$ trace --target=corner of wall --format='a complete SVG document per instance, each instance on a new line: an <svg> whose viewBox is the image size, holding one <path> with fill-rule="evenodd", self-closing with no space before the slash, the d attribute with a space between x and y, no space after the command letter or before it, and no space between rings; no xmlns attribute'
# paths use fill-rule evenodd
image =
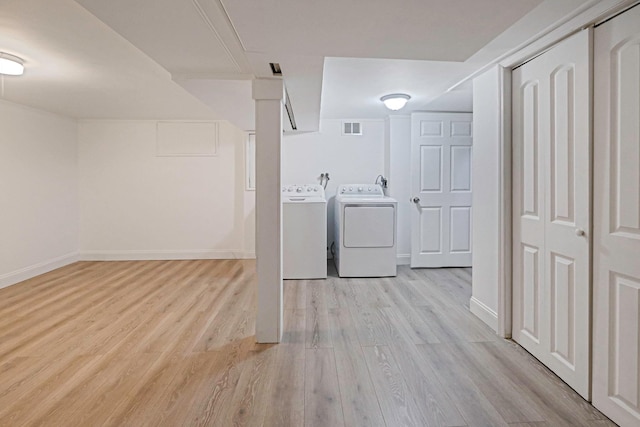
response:
<svg viewBox="0 0 640 427"><path fill-rule="evenodd" d="M41 262L0 276L0 289L11 286L18 283L49 272L76 262L79 260L79 255L77 252L68 254Z"/></svg>
<svg viewBox="0 0 640 427"><path fill-rule="evenodd" d="M471 297L470 302L470 311L477 317L491 328L496 333L498 329L498 317L497 313L481 302L474 297Z"/></svg>

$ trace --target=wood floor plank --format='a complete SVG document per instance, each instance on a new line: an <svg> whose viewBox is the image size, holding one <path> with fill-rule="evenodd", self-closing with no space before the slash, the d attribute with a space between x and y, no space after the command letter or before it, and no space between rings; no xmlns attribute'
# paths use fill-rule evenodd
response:
<svg viewBox="0 0 640 427"><path fill-rule="evenodd" d="M473 345L483 347L491 358L487 359L488 366L500 366L513 382L525 384L530 393L531 404L537 406L545 419L553 425L563 426L584 425L591 421L606 418L600 412L587 402L527 352L512 342L503 341L492 343L477 343Z"/></svg>
<svg viewBox="0 0 640 427"><path fill-rule="evenodd" d="M263 426L265 416L268 410L267 401L264 396L270 393L270 387L273 381L273 375L277 349L277 345L258 345L249 358L250 367L242 371L236 390L232 399L231 409L228 413L228 419L224 425L260 427Z"/></svg>
<svg viewBox="0 0 640 427"><path fill-rule="evenodd" d="M516 423L511 423L510 422L509 427L547 427L552 425L546 422L518 422Z"/></svg>
<svg viewBox="0 0 640 427"><path fill-rule="evenodd" d="M420 316L425 324L430 325L433 332L439 342L484 342L495 341L499 338L488 326L482 323L471 313L461 306L457 305L450 305L446 307L426 305L424 306L418 306L414 308L415 312Z"/></svg>
<svg viewBox="0 0 640 427"><path fill-rule="evenodd" d="M82 425L84 421L90 423L97 418L105 420L115 411L117 407L131 400L132 389L147 376L149 372L158 361L158 355L139 355L139 357L121 360L110 356L99 356L91 373L85 376L82 381L69 388L69 384L65 384L62 388L66 392L56 405L43 415L36 424L46 424L51 420L61 421L72 411L78 418L78 425Z"/></svg>
<svg viewBox="0 0 640 427"><path fill-rule="evenodd" d="M345 425L350 426L373 427L386 425L376 396L375 391L366 363L364 363L364 353L359 343L357 331L350 312L347 308L329 310L329 318L332 344L334 342L334 352L339 385L341 392L341 398Z"/></svg>
<svg viewBox="0 0 640 427"><path fill-rule="evenodd" d="M416 271L432 284L432 289L436 290L441 293L441 297L445 300L451 301L458 305L466 306L469 304L468 285L469 281L462 280L458 277L452 274L452 270L445 268L434 268L430 269L420 269Z"/></svg>
<svg viewBox="0 0 640 427"><path fill-rule="evenodd" d="M116 395L115 401L103 400L96 406L91 406L87 409L80 407L76 413L85 415L83 424L87 424L95 420L102 420L107 425L122 425L125 420L134 416L146 420L150 420L167 410L167 405L162 405L161 402L167 402L176 390L170 385L174 384L174 380L181 372L186 362L183 358L168 354L145 354L144 357L153 360L142 371L137 373L134 384L135 390L125 390L125 394L120 396ZM103 386L97 383L94 388L99 392ZM153 412L148 410L148 408L154 408ZM83 404L91 404L90 400ZM116 389L112 393L117 393Z"/></svg>
<svg viewBox="0 0 640 427"><path fill-rule="evenodd" d="M433 342L438 342L437 338L429 329L417 311L415 306L411 304L407 298L411 294L406 294L401 291L395 286L395 282L388 278L386 278L377 283L378 287L384 295L386 295L390 302L390 306L381 308L377 311L385 314L385 318L389 321L401 331L403 335L403 339L407 339L416 344L421 344Z"/></svg>
<svg viewBox="0 0 640 427"><path fill-rule="evenodd" d="M327 297L328 308L348 308L353 300L352 289L347 280L336 277L328 278L328 299Z"/></svg>
<svg viewBox="0 0 640 427"><path fill-rule="evenodd" d="M518 345L498 338L469 311L471 269L416 270L399 265L397 278L339 279L331 262L327 280L284 281L285 305L283 339L279 345L255 345L256 277L254 260L189 260L163 261L79 262L0 290L0 426L140 425L283 426L323 425L368 426L495 425L528 426L610 426L614 425Z"/></svg>
<svg viewBox="0 0 640 427"><path fill-rule="evenodd" d="M306 305L306 288L307 280L283 280L284 297L284 301L283 305L285 309L305 309Z"/></svg>
<svg viewBox="0 0 640 427"><path fill-rule="evenodd" d="M194 380L178 376L180 383L173 386L177 390L185 390L181 394L181 399L173 404L174 409L166 419L162 420L162 425L212 425L217 422L229 418L232 410L231 405L235 389L245 362L250 352L254 347L254 339L245 339L232 342L212 352L203 353L197 356L207 360L200 370L195 370Z"/></svg>
<svg viewBox="0 0 640 427"><path fill-rule="evenodd" d="M449 395L446 389L440 382L430 366L421 362L421 355L417 346L405 341L405 344L397 343L391 347L391 351L397 361L399 369L406 381L409 390L422 412L429 426L463 426L467 423L456 406L454 396Z"/></svg>
<svg viewBox="0 0 640 427"><path fill-rule="evenodd" d="M351 292L347 293L351 297L350 306L366 312L369 309L376 309L382 307L389 307L390 305L389 299L381 293L376 291L380 280L386 280L384 279L361 279L351 278L346 280Z"/></svg>
<svg viewBox="0 0 640 427"><path fill-rule="evenodd" d="M365 359L371 375L381 409L387 426L428 426L428 419L424 417L399 370L396 362L388 347L384 346L363 347Z"/></svg>
<svg viewBox="0 0 640 427"><path fill-rule="evenodd" d="M423 356L422 361L430 366L449 396L451 396L461 414L469 426L507 426L506 422L488 400L469 378L466 372L455 363L452 350L445 344L427 344L418 346Z"/></svg>
<svg viewBox="0 0 640 427"><path fill-rule="evenodd" d="M65 396L69 389L71 389L86 376L92 372L99 356L80 356L68 360L63 369L58 370L35 387L31 387L17 399L12 402L4 399L0 404L7 409L6 415L0 418L0 425L16 425L20 423L29 424L57 405L58 400ZM13 393L11 397L18 397Z"/></svg>
<svg viewBox="0 0 640 427"><path fill-rule="evenodd" d="M600 427L604 426L609 427L617 427L617 424L607 419L608 420L596 420L590 421L588 422L588 426L596 427L600 426Z"/></svg>
<svg viewBox="0 0 640 427"><path fill-rule="evenodd" d="M307 349L305 359L305 427L345 426L337 375L336 364L333 349Z"/></svg>
<svg viewBox="0 0 640 427"><path fill-rule="evenodd" d="M285 330L282 341L278 346L271 385L271 392L266 398L269 409L265 415L264 426L303 426L305 417L304 399L305 387L305 357L306 351L304 337L305 319L304 310L285 310L284 316L285 322Z"/></svg>
<svg viewBox="0 0 640 427"><path fill-rule="evenodd" d="M307 348L331 348L332 346L329 330L329 321L326 286L326 281L309 281L307 285L306 295L307 299L306 306L306 328L305 342Z"/></svg>
<svg viewBox="0 0 640 427"><path fill-rule="evenodd" d="M463 367L464 371L486 398L500 414L507 423L542 422L546 421L541 413L543 409L531 404L532 398L527 388L510 380L504 373L500 366L495 366L491 364L484 349L481 345L474 345L467 343L455 343L448 346L458 366ZM489 366L495 368L489 370Z"/></svg>

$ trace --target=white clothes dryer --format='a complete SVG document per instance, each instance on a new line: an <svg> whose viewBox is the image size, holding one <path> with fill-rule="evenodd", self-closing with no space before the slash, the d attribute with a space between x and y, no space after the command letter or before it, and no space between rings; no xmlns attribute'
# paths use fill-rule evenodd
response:
<svg viewBox="0 0 640 427"><path fill-rule="evenodd" d="M397 200L385 196L381 186L376 184L348 184L338 186L335 202L335 249L334 258L339 277L385 277L397 275L396 247L397 235Z"/></svg>
<svg viewBox="0 0 640 427"><path fill-rule="evenodd" d="M327 275L327 204L324 189L321 185L312 184L310 185L286 185L282 187L283 245L283 279L326 279Z"/></svg>

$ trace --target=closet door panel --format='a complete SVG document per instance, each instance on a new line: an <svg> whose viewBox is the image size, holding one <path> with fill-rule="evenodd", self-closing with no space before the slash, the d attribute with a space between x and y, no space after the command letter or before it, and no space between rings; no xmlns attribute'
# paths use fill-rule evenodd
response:
<svg viewBox="0 0 640 427"><path fill-rule="evenodd" d="M622 427L640 425L640 7L636 7L595 28L594 81L596 103L594 107L594 255L593 261L594 289L593 404Z"/></svg>
<svg viewBox="0 0 640 427"><path fill-rule="evenodd" d="M513 137L513 236L514 240L513 279L513 338L552 370L586 399L590 397L590 240L591 146L590 124L591 114L591 30L586 30L562 42L548 51L513 71L512 77Z"/></svg>

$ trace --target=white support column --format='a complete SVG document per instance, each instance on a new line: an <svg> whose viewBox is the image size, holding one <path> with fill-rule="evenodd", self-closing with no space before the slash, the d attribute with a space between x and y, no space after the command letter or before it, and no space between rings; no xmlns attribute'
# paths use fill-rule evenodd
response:
<svg viewBox="0 0 640 427"><path fill-rule="evenodd" d="M260 343L276 343L281 341L283 325L282 241L281 188L281 152L283 80L269 79L254 79L253 84L253 97L255 101L256 131L256 251L258 288L257 301L256 340Z"/></svg>

